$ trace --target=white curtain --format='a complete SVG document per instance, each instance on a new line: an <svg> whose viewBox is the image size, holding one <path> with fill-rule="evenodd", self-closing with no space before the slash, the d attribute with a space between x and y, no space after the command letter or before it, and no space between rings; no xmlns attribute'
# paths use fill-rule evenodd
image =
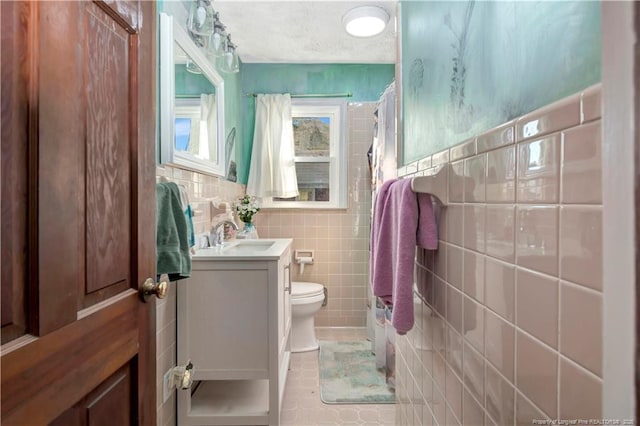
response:
<svg viewBox="0 0 640 426"><path fill-rule="evenodd" d="M295 154L291 108L291 98L289 94L271 94L267 95L256 95L256 114L253 146L246 194L258 197L277 197L288 198L298 196L298 189L294 158Z"/></svg>
<svg viewBox="0 0 640 426"><path fill-rule="evenodd" d="M200 158L217 161L217 152L216 148L217 134L217 121L216 98L215 94L202 94L200 101L201 114L200 115L200 134L199 141L200 141L196 155Z"/></svg>

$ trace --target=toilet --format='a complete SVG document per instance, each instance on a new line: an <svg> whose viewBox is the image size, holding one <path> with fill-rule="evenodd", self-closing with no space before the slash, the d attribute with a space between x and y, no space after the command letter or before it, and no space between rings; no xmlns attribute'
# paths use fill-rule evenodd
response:
<svg viewBox="0 0 640 426"><path fill-rule="evenodd" d="M291 352L303 352L317 350L319 345L315 332L315 325L314 323L315 315L322 306L325 299L325 289L323 285L317 283L307 282L292 282L291 303L292 328L291 335Z"/></svg>

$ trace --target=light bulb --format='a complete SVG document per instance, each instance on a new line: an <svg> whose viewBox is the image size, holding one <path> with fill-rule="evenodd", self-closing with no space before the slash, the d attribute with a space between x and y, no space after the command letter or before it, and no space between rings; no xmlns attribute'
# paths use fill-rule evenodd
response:
<svg viewBox="0 0 640 426"><path fill-rule="evenodd" d="M197 25L200 29L201 28L205 22L207 13L205 8L203 6L199 6L197 9L197 15L196 13L197 19Z"/></svg>
<svg viewBox="0 0 640 426"><path fill-rule="evenodd" d="M215 12L212 7L210 0L195 0L191 5L189 15L187 21L187 27L190 32L196 35L207 36L211 35L214 31Z"/></svg>

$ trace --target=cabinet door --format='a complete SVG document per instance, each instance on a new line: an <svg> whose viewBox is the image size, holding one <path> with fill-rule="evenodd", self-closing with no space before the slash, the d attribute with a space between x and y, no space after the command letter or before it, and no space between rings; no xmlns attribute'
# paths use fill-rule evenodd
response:
<svg viewBox="0 0 640 426"><path fill-rule="evenodd" d="M194 270L190 278L178 283L178 365L186 364L189 360L194 364L194 380L239 379L259 379L268 377L269 362L269 315L268 310L269 290L268 265L264 262L239 262L239 266L220 267L209 270Z"/></svg>

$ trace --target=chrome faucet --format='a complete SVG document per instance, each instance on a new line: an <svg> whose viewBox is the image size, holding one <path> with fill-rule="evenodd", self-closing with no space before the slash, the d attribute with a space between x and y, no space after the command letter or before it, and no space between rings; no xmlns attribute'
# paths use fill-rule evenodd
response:
<svg viewBox="0 0 640 426"><path fill-rule="evenodd" d="M212 247L222 247L224 243L224 231L225 225L229 225L232 228L237 231L239 228L237 224L232 220L225 219L217 224L213 227L212 227L210 239L210 243Z"/></svg>

